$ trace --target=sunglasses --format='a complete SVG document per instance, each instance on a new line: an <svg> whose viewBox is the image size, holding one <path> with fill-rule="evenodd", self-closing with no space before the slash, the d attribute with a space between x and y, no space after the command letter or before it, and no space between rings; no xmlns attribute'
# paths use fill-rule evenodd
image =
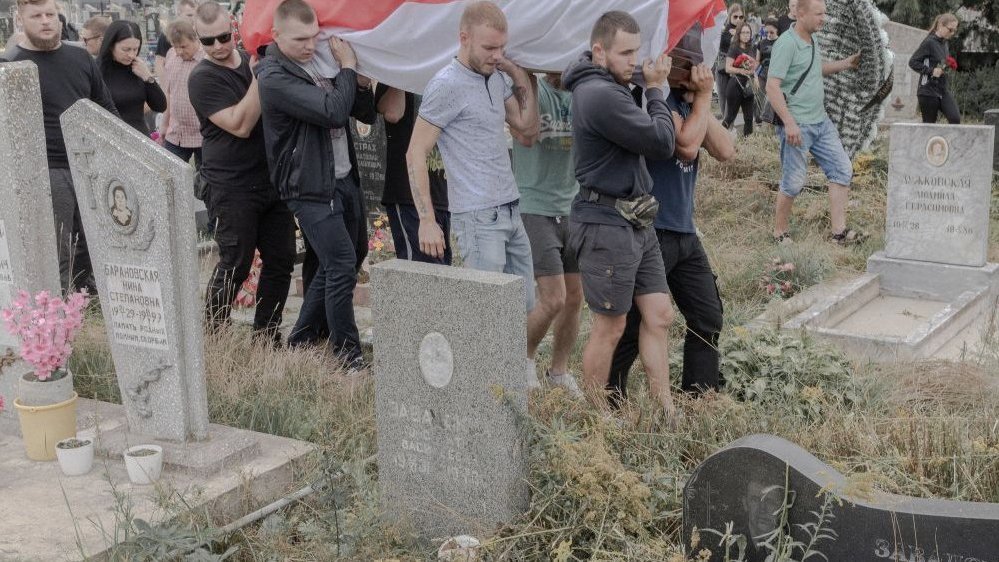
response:
<svg viewBox="0 0 999 562"><path fill-rule="evenodd" d="M732 14L731 19L735 20L739 20L743 19L744 16L740 15L733 15Z"/></svg>
<svg viewBox="0 0 999 562"><path fill-rule="evenodd" d="M199 35L199 40L202 45L208 47L213 46L217 40L221 44L225 44L231 41L234 33L230 32L223 33L215 36L207 37L200 37Z"/></svg>

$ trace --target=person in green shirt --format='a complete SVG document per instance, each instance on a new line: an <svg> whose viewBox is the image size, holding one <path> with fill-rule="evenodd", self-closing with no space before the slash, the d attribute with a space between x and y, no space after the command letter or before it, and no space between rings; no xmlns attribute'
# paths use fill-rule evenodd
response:
<svg viewBox="0 0 999 562"><path fill-rule="evenodd" d="M552 360L546 379L553 385L564 386L572 395L581 396L582 392L568 369L568 360L579 331L580 311L583 297L578 265L574 254L568 247L570 210L573 199L580 189L576 181L572 147L571 93L561 88L561 74L549 72L540 81L532 74L531 81L538 101L540 122L537 136L525 136L510 129L516 140L512 150L512 164L520 195L521 216L530 241L537 292L537 303L528 316L528 354L532 361L539 345L550 327L554 326Z"/></svg>
<svg viewBox="0 0 999 562"><path fill-rule="evenodd" d="M807 176L807 157L810 152L825 174L828 182L832 239L841 244L855 240L858 233L846 227L846 208L852 176L852 164L843 146L837 130L825 112L823 76L857 68L860 57L860 52L838 61L823 62L819 46L812 36L823 26L826 13L825 0L797 0L797 21L787 32L781 35L773 46L766 89L768 100L784 124L776 128L780 144L782 175L775 213L774 239L778 242L789 240L789 219L794 198L801 192Z"/></svg>

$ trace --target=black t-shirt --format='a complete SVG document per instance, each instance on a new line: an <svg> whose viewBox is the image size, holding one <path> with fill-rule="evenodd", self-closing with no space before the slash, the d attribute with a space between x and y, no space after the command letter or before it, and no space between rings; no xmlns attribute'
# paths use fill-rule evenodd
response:
<svg viewBox="0 0 999 562"><path fill-rule="evenodd" d="M418 97L413 93L405 92L405 113L397 123L385 122L386 142L386 159L385 182L382 200L383 205L405 204L414 205L409 182L406 155L418 111ZM436 146L428 159L431 199L435 209L447 210L448 206L446 175ZM374 96L376 105L388 90L388 86L379 83Z"/></svg>
<svg viewBox="0 0 999 562"><path fill-rule="evenodd" d="M144 107L148 104L151 110L157 112L164 112L167 108L167 99L165 94L157 83L145 83L130 68L110 60L102 70L105 82L122 119L131 126L145 135L149 134L144 115Z"/></svg>
<svg viewBox="0 0 999 562"><path fill-rule="evenodd" d="M796 21L792 19L785 13L778 18L777 27L778 31L778 35L782 34L790 28L790 26Z"/></svg>
<svg viewBox="0 0 999 562"><path fill-rule="evenodd" d="M9 60L14 61L29 60L37 64L40 86L48 163L49 168L69 168L65 144L60 119L62 113L80 99L89 99L100 105L117 116L118 113L96 63L85 49L64 44L52 51L34 51L17 47L13 51Z"/></svg>
<svg viewBox="0 0 999 562"><path fill-rule="evenodd" d="M270 184L265 150L262 122L259 118L248 139L236 137L213 123L208 117L222 110L238 104L246 94L253 79L248 55L242 51L238 51L241 58L239 68L232 69L204 59L192 70L189 79L189 96L200 123L203 140L201 174L210 185L233 187L247 187Z"/></svg>
<svg viewBox="0 0 999 562"><path fill-rule="evenodd" d="M158 38L156 48L154 54L156 56L166 57L167 54L172 45L167 37L166 33L162 33Z"/></svg>
<svg viewBox="0 0 999 562"><path fill-rule="evenodd" d="M755 50L751 47L745 49L739 46L739 42L736 41L731 44L726 56L733 59L733 64L740 55L745 54L746 56L755 58ZM745 85L748 83L748 77L740 74L731 75L739 80L740 84Z"/></svg>
<svg viewBox="0 0 999 562"><path fill-rule="evenodd" d="M775 40L764 38L759 41L757 48L759 56L759 63L761 68L761 72L760 76L764 78L768 76L769 65Z"/></svg>

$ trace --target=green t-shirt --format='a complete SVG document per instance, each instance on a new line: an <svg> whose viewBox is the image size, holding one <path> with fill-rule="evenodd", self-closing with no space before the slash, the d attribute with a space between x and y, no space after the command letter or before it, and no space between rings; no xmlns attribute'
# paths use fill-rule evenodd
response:
<svg viewBox="0 0 999 562"><path fill-rule="evenodd" d="M575 177L572 143L571 93L563 90L556 90L543 79L538 79L538 94L540 125L540 134L537 142L530 149L515 141L513 145L513 168L516 181L521 195L520 206L522 213L550 216L569 216L572 201L579 189Z"/></svg>
<svg viewBox="0 0 999 562"><path fill-rule="evenodd" d="M822 73L822 56L817 42L813 39L812 43L805 42L796 32L793 25L787 32L781 34L773 46L770 62L768 78L781 78L781 89L787 98L789 111L799 125L807 125L820 123L827 119L824 104L824 89ZM809 67L812 57L816 57L808 75L795 95L791 96L790 92L801 76Z"/></svg>

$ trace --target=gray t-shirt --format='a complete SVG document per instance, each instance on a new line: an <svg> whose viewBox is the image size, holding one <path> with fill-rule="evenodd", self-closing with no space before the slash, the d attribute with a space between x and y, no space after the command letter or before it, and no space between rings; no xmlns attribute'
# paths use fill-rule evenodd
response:
<svg viewBox="0 0 999 562"><path fill-rule="evenodd" d="M505 101L513 93L502 72L496 71L489 78L474 72L454 58L450 65L446 66L433 77L426 88L418 116L442 130L437 143L442 155L448 179L449 209L453 214L484 209L512 202L520 197L511 167L504 125L506 116Z"/></svg>

